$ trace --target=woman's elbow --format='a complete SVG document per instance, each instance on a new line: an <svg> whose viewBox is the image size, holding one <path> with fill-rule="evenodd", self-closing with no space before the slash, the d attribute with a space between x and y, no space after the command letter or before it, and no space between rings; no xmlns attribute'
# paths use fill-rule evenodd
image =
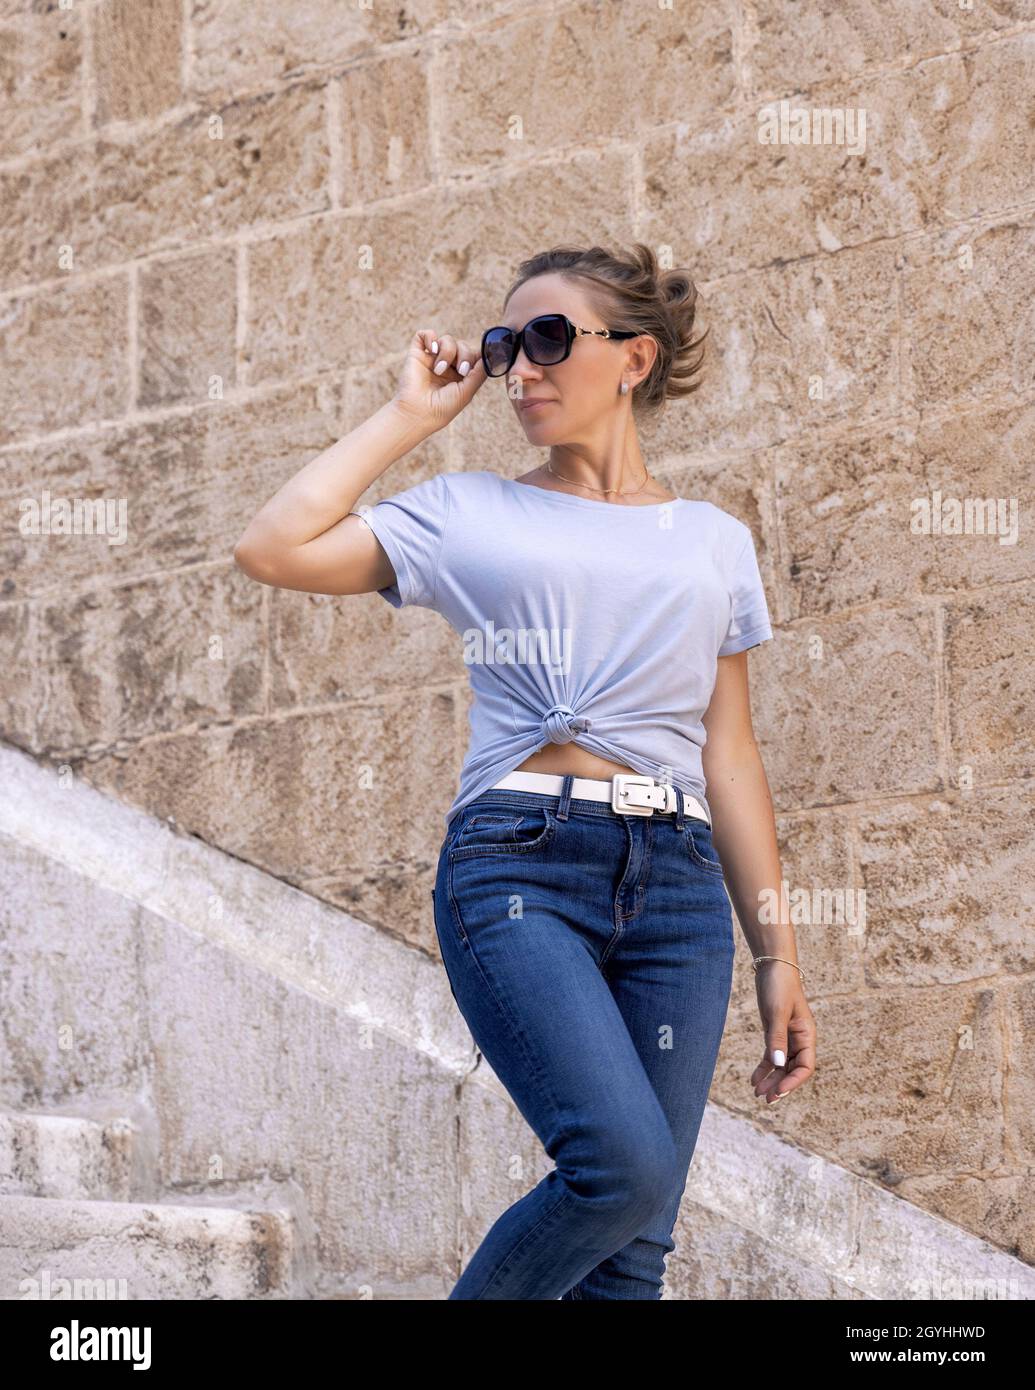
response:
<svg viewBox="0 0 1035 1390"><path fill-rule="evenodd" d="M275 565L271 563L272 557L269 548L261 545L245 531L233 549L234 564L250 578L266 584L275 584Z"/></svg>

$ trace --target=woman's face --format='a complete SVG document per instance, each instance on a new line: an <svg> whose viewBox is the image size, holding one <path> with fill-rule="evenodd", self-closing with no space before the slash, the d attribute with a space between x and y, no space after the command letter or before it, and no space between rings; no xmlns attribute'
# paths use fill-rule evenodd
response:
<svg viewBox="0 0 1035 1390"><path fill-rule="evenodd" d="M632 399L619 393L622 374L630 360L630 348L637 340L610 340L596 336L576 337L567 359L555 366L542 366L528 360L522 347L506 379L512 405L530 443L540 447L591 438L614 412ZM507 302L500 324L518 330L539 314L563 313L577 326L592 329L608 327L577 286L554 272L535 277L521 285Z"/></svg>

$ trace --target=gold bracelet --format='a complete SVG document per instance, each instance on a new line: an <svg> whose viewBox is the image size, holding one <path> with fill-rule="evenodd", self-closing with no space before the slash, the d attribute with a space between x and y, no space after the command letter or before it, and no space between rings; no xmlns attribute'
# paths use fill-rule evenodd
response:
<svg viewBox="0 0 1035 1390"><path fill-rule="evenodd" d="M753 972L757 974L757 967L758 963L768 960L780 961L791 965L799 971L802 985L804 986L805 978L803 970L794 962L782 958L771 956L759 956L753 958L752 963Z"/></svg>

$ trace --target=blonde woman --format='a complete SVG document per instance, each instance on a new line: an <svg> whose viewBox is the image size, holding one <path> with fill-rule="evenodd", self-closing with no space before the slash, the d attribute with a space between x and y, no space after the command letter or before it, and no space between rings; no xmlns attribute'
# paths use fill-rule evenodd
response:
<svg viewBox="0 0 1035 1390"><path fill-rule="evenodd" d="M780 902L781 869L768 781L752 733L746 651L773 636L750 529L711 502L674 497L650 473L638 443L637 419L696 389L702 338L693 338L697 291L685 271L660 271L649 247L626 252L560 247L524 261L479 349L434 328L415 333L395 396L369 419L302 469L258 513L233 553L246 574L279 587L340 595L378 592L395 607L420 604L438 610L463 639L473 696L470 743L446 823L433 896L438 939L451 990L475 1041L556 1166L495 1221L448 1297L458 1300L657 1299L727 1014L734 958L733 904L753 956L765 1051L751 1079L755 1095L773 1104L808 1079L814 1070L815 1031L789 922L770 923L758 908L768 891ZM516 422L545 461L515 481L486 470L440 474L356 513L358 501L387 468L464 410L490 375L509 385Z"/></svg>

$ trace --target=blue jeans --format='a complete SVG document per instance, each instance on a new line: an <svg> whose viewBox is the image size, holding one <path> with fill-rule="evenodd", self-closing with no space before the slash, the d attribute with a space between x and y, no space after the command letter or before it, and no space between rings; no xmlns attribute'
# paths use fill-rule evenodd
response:
<svg viewBox="0 0 1035 1390"><path fill-rule="evenodd" d="M732 910L707 822L675 813L638 816L615 813L606 803L572 798L570 774L559 796L492 788L469 803L453 817L440 852L434 897L436 930L451 991L475 1042L556 1166L495 1221L448 1297L459 1300L660 1299L667 1255L712 1078L730 996L734 947Z"/></svg>

